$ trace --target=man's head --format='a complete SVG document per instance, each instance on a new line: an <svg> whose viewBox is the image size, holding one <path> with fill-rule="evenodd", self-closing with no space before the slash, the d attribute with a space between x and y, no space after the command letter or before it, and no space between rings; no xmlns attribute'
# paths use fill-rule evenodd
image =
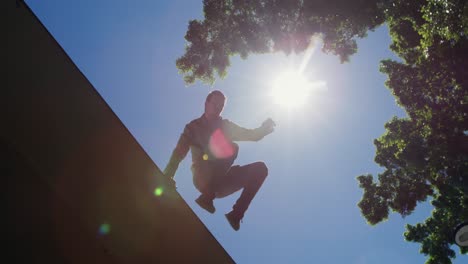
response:
<svg viewBox="0 0 468 264"><path fill-rule="evenodd" d="M215 91L210 92L207 97L205 103L205 117L211 120L212 119L218 118L223 110L226 99L226 98L222 92L218 90L213 90Z"/></svg>

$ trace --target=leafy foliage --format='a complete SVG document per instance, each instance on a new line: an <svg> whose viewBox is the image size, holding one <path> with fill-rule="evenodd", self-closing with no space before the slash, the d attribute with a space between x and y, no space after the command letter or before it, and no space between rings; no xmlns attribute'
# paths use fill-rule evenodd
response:
<svg viewBox="0 0 468 264"><path fill-rule="evenodd" d="M356 38L366 37L366 32L373 29L384 22L384 13L379 6L381 1L363 0L352 1L344 0L320 0L314 1L284 0L204 0L205 21L191 20L185 38L188 42L185 54L177 60L176 65L184 75L186 83L192 84L197 78L209 83L215 82L215 72L222 77L226 75L226 70L230 63L230 56L239 55L244 59L251 53L265 53L282 51L287 54L301 52L307 48L313 35L320 34L325 42L322 51L338 55L342 62L348 60L350 55L357 51Z"/></svg>
<svg viewBox="0 0 468 264"><path fill-rule="evenodd" d="M391 47L404 61L403 63L389 60L382 61L380 70L388 75L387 85L392 91L397 101L407 112L408 118L394 118L386 124L386 133L374 141L377 149L375 161L386 170L378 176L378 182L374 183L371 175L358 176L359 186L365 190L359 205L364 216L370 224L376 224L388 218L389 210L397 212L404 216L409 215L415 208L418 202L424 201L431 195L434 208L431 216L423 223L407 225L405 235L406 240L421 243L421 252L429 256L427 263L451 263L450 259L455 257L455 252L449 247L454 244L453 229L459 223L468 219L468 74L468 17L466 1L394 1L387 11L387 20L393 40ZM468 248L461 248L461 254L467 254Z"/></svg>
<svg viewBox="0 0 468 264"><path fill-rule="evenodd" d="M289 53L305 51L314 35L321 35L323 42L322 51L336 55L345 63L357 50L356 39L365 37L367 32L384 23L388 25L392 39L391 48L403 61L382 60L380 70L388 76L386 84L396 98L398 104L406 110L408 117L391 119L385 126L386 133L374 141L376 148L375 162L385 169L376 179L371 175L362 175L357 178L364 194L358 205L363 215L370 224L374 225L387 219L391 211L407 216L414 211L418 203L430 198L434 209L431 216L422 223L406 226L405 240L421 243L421 253L428 255L427 263L450 263L456 254L450 247L454 244L453 227L468 219L468 6L467 0L308 0L204 0L205 20L191 20L186 37L187 45L185 54L177 60L177 65L188 84L198 79L211 83L215 80L215 71L221 77L225 76L232 55L238 55L245 59L249 54L279 52ZM461 254L467 254L468 248L460 248Z"/></svg>

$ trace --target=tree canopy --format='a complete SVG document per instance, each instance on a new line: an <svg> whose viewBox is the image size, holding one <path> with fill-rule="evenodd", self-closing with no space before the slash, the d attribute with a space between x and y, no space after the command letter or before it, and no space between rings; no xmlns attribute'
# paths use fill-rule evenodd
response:
<svg viewBox="0 0 468 264"><path fill-rule="evenodd" d="M230 57L236 55L246 58L250 54L281 52L288 54L302 52L308 47L312 36L319 35L323 41L322 51L336 55L345 63L357 50L356 39L365 37L367 32L385 23L388 25L392 39L390 47L402 61L382 60L380 70L388 76L386 85L393 93L397 101L407 112L407 118L395 117L385 124L386 132L374 142L376 149L375 162L385 169L375 178L371 175L362 175L357 178L364 195L358 205L369 224L375 225L387 219L391 211L407 216L413 212L419 202L426 201L429 196L434 209L431 216L421 223L406 226L405 240L421 243L421 253L428 255L427 263L450 263L455 254L451 247L454 243L453 228L462 221L468 220L468 5L466 0L305 0L204 0L204 16L204 21L196 20L190 21L186 36L187 44L185 54L177 60L176 65L184 76L186 83L192 83L197 79L210 83L215 80L215 73L221 77L225 76L230 63ZM461 254L467 254L468 248L460 248Z"/></svg>
<svg viewBox="0 0 468 264"><path fill-rule="evenodd" d="M190 84L197 79L212 83L215 78L215 72L222 77L226 74L226 70L230 63L230 56L239 55L244 58L253 53L266 53L282 51L288 54L292 52L300 53L307 48L313 35L318 34L322 36L324 44L322 50L339 56L342 61L347 61L351 55L357 51L356 38L366 37L366 32L373 29L384 22L384 14L379 5L380 1L364 0L357 1L339 0L321 0L313 1L291 0L265 0L261 1L247 0L218 1L214 0L204 0L204 13L205 17L204 21L194 20L190 21L185 38L188 42L185 54L177 60L176 65L184 75L185 81Z"/></svg>

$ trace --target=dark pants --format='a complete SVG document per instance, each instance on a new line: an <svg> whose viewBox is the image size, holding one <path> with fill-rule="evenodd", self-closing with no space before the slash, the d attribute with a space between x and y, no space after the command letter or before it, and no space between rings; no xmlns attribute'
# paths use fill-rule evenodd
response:
<svg viewBox="0 0 468 264"><path fill-rule="evenodd" d="M268 170L264 162L257 162L242 166L237 165L232 166L233 162L237 155L236 155L229 159L213 161L207 161L197 169L193 169L194 175L193 181L195 186L207 199L222 198L232 194L242 189L242 192L239 198L233 207L235 213L241 218L243 217L251 202L262 185L268 174Z"/></svg>

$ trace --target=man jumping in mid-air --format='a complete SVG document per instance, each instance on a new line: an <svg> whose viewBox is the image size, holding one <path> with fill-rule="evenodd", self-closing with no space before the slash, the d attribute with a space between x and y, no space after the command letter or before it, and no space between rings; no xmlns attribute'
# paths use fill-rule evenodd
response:
<svg viewBox="0 0 468 264"><path fill-rule="evenodd" d="M208 95L205 102L205 110L203 115L187 124L178 142L163 173L172 180L180 163L184 159L191 148L193 181L195 186L202 194L195 201L204 209L211 213L216 212L212 201L216 198L221 198L243 189L241 195L234 205L232 211L225 215L228 221L234 230L239 230L241 221L250 203L262 185L268 174L268 170L264 162L256 162L244 166L232 165L238 154L238 145L232 141L256 141L273 132L275 124L271 119L267 119L258 129L246 129L220 116L226 100L222 92L215 90Z"/></svg>

